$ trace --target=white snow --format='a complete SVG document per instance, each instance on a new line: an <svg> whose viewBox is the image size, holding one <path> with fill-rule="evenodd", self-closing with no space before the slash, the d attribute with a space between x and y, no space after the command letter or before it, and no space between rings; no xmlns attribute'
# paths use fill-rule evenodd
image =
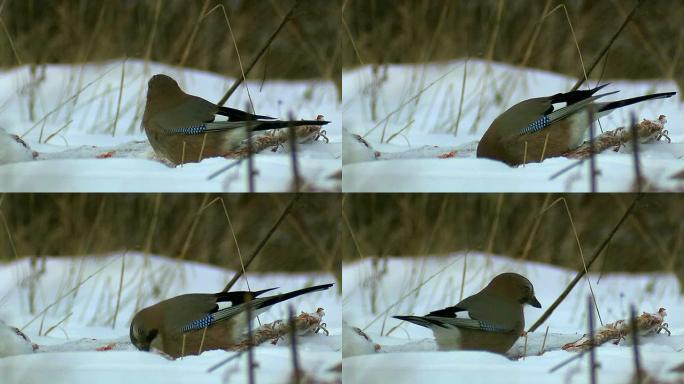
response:
<svg viewBox="0 0 684 384"><path fill-rule="evenodd" d="M588 162L552 180L550 176L576 162L565 158L549 159L540 164L529 164L524 167L512 168L500 162L475 157L476 144L494 119L513 104L528 98L544 96L566 91L574 85L576 79L549 72L475 60L465 62L460 60L444 63L389 65L374 72L370 65L343 72L343 117L345 129L364 137L380 155L379 160L355 157L344 165L343 190L353 192L425 192L460 191L466 192L567 191L578 192L590 190ZM656 120L662 113L670 122L665 126L673 143L662 141L644 144L640 147L641 171L652 185L667 190L683 189L680 181L669 178L684 167L684 104L679 94L667 99L648 101L619 109L600 120L600 127L605 131L629 125L630 113L635 112L638 119ZM633 156L630 148L623 148L617 153L608 151L597 156L599 173L597 183L599 192L632 190L634 178ZM602 83L611 82L605 91L621 90L618 94L607 97L607 101L660 92L678 91L675 81L633 81L606 79ZM461 104L461 93L465 70L467 75ZM441 154L450 154L450 158L437 158ZM345 137L345 151L349 140Z"/></svg>
<svg viewBox="0 0 684 384"><path fill-rule="evenodd" d="M33 77L28 65L0 71L0 127L23 138L39 155L35 162L26 157L12 161L24 161L0 166L0 190L22 192L37 191L107 192L248 191L247 166L246 161L209 181L208 176L236 160L217 158L172 169L156 159L140 126L146 97L148 78L157 73L165 73L175 78L186 92L217 103L235 79L196 70L152 63L147 68L142 61L125 61L123 90L119 99L123 61L117 61L101 64L65 65L46 65L45 72L39 67ZM331 143L320 141L299 144L298 153L299 173L312 188L324 190L340 190L340 180L329 177L341 169L341 113L336 90L332 82L317 80L286 81L268 80L263 83L249 81L247 84L256 113L287 119L292 114L295 119L315 119L319 114L332 123L324 126ZM256 190L262 192L290 191L292 186L291 154L285 146L274 152L266 150L255 156ZM228 101L227 106L244 109L250 102L245 87L241 86Z"/></svg>
<svg viewBox="0 0 684 384"><path fill-rule="evenodd" d="M125 258L123 287L116 325L112 325L117 300L122 261L121 255L77 258L47 258L44 270L40 260L37 265L38 277L32 284L30 264L26 259L0 266L0 319L23 330L39 347L36 353L0 358L1 383L52 383L57 382L80 383L205 383L238 383L246 381L246 354L209 373L209 368L235 354L234 352L212 351L171 361L157 354L137 351L129 341L129 327L138 299L141 308L183 293L220 291L235 272L216 267L195 263L129 253ZM326 311L323 320L330 335L318 334L298 337L298 348L301 368L318 379L333 380L337 374L330 370L341 362L341 302L336 286L330 289L301 296L275 306L260 316L261 324L287 318L288 304L292 304L297 315L302 311L313 313L320 306ZM265 343L255 348L257 383L287 383L292 371L290 345L286 339L275 344ZM248 274L249 286L255 290L279 286L275 292L284 292L315 284L335 282L333 276L321 273L278 273ZM245 279L241 279L232 290L247 290ZM35 292L34 301L35 313L30 315L30 293ZM100 351L96 349L111 346L111 350ZM83 283L78 290L72 291L79 283Z"/></svg>
<svg viewBox="0 0 684 384"><path fill-rule="evenodd" d="M412 383L419 382L442 383L465 382L509 383L589 382L588 354L551 373L550 368L576 355L559 349L563 344L578 340L587 330L587 299L589 292L586 280L582 280L540 328L528 334L526 347L524 338L520 338L509 352L510 356L526 356L521 359L511 359L487 352L469 351L438 351L430 329L393 319L393 315L422 314L456 304L461 298L461 278L466 260L467 266L462 298L478 292L497 274L507 271L517 272L527 277L533 284L542 309L525 306L526 330L536 321L567 286L576 273L562 268L534 262L522 262L502 257L459 253L449 257L391 258L373 263L370 259L343 265L344 339L344 355L343 366L345 383ZM664 380L675 377L669 370L684 360L684 300L679 283L674 275L669 273L615 274L601 276L590 274L590 279L604 324L629 318L629 305L634 304L638 312L656 313L660 307L666 308L668 315L665 319L673 335L657 334L640 338L642 365L648 373ZM633 373L633 348L629 338L616 345L608 343L596 349L600 383L626 383ZM348 327L360 327L380 348L380 353L373 353L374 347L359 336L347 331Z"/></svg>
<svg viewBox="0 0 684 384"><path fill-rule="evenodd" d="M33 155L31 149L22 144L16 137L7 133L4 129L0 128L0 165L5 164L33 160Z"/></svg>
<svg viewBox="0 0 684 384"><path fill-rule="evenodd" d="M0 358L9 356L34 353L31 342L22 337L16 330L0 321Z"/></svg>

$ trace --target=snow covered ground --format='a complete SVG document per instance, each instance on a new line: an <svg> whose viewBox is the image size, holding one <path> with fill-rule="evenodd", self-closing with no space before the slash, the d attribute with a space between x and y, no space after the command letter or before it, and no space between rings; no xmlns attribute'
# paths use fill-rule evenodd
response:
<svg viewBox="0 0 684 384"><path fill-rule="evenodd" d="M461 191L465 192L568 191L577 192L590 190L588 162L552 180L550 176L576 162L565 158L552 158L541 163L512 168L500 162L475 158L477 143L495 117L514 104L528 98L544 96L566 91L574 85L576 79L539 70L518 68L503 64L473 60L411 65L392 65L374 70L370 65L343 72L343 118L345 131L363 136L371 146L371 150L345 138L343 190L361 192L432 192ZM664 126L673 142L660 141L641 145L641 170L651 184L661 189L680 190L684 188L682 181L670 177L684 167L684 104L679 94L667 99L650 101L617 110L600 121L603 131L629 125L630 113L635 112L638 119L656 120L662 113L670 122ZM602 192L631 190L634 181L633 160L630 148L623 148L618 152L607 151L597 156L598 190ZM607 92L621 90L618 94L607 97L607 101L628 98L656 92L678 91L675 81L629 81L606 79L602 83L610 82Z"/></svg>
<svg viewBox="0 0 684 384"><path fill-rule="evenodd" d="M231 356L233 352L213 351L172 361L156 354L137 351L129 342L129 326L137 300L144 307L169 297L192 292L215 292L221 290L234 272L206 265L157 257L146 258L140 254L128 254L125 258L122 293L116 322L113 326L122 262L121 256L48 259L44 269L36 279L32 279L29 261L25 259L9 264L0 265L0 321L22 329L32 342L40 345L36 353L0 358L0 380L3 384L26 383L246 383L246 355L234 360L208 374L207 369ZM323 318L331 335L318 334L300 337L297 342L302 370L318 379L332 381L340 376L332 370L341 361L341 301L335 286L326 291L312 293L290 300L297 314L302 311L313 313L319 307L324 308L326 314ZM256 380L260 383L287 383L291 373L290 343L284 340L274 345L266 343L255 348ZM270 273L266 274L247 274L251 289L280 287L276 292L284 292L315 284L335 282L333 276L313 273L299 274ZM287 318L288 304L274 306L260 317L262 324ZM34 292L35 315L30 314L30 292ZM234 289L247 289L245 280L241 279ZM97 351L113 343L113 350ZM71 290L83 282L78 290ZM40 261L37 269L42 270Z"/></svg>
<svg viewBox="0 0 684 384"><path fill-rule="evenodd" d="M50 65L33 73L28 65L0 72L0 128L22 137L39 155L37 159L0 165L0 190L24 192L31 191L115 192L120 191L150 192L205 191L246 191L248 187L246 161L209 181L209 175L235 161L221 158L207 159L200 163L172 168L154 159L154 153L140 127L146 96L148 79L154 74L163 73L174 77L185 91L216 103L234 81L216 74L152 63L147 67L140 61L115 61L103 64L65 65ZM317 190L340 190L340 179L331 176L341 169L341 113L336 90L331 81L282 81L270 80L263 82L247 82L256 113L287 119L291 114L297 119L313 119L320 114L332 123L325 126L330 143L319 141L301 144L298 148L299 171L308 187ZM292 186L292 169L289 150L281 147L275 153L267 149L255 156L255 187L258 192L289 191ZM245 87L241 86L228 101L227 106L245 109L249 99Z"/></svg>
<svg viewBox="0 0 684 384"><path fill-rule="evenodd" d="M590 290L583 279L540 328L528 335L526 351L524 338L520 338L508 354L526 357L517 360L487 352L465 351L438 351L431 330L390 317L394 315L423 314L455 304L461 299L461 278L466 260L467 267L462 294L464 298L479 291L497 274L507 271L517 272L527 277L533 284L542 309L525 306L526 330L538 319L574 277L575 272L549 265L478 254L455 254L449 257L431 258L389 258L386 263L380 260L374 268L370 259L343 266L343 291L344 321L347 326L360 328L381 348L377 354L373 352L374 346L344 329L343 365L344 383L457 383L584 383L589 381L587 354L550 374L550 368L577 354L559 349L563 344L580 339L587 329L587 297ZM606 274L599 280L593 273L590 278L604 324L629 318L629 305L634 304L638 312L656 312L663 306L669 314L665 318L673 335L659 334L641 338L640 351L642 366L649 374L664 380L676 380L677 376L669 370L684 361L684 296L674 274ZM617 345L608 343L596 349L599 383L628 383L633 372L633 350L629 340L623 340ZM548 336L543 340L548 325Z"/></svg>

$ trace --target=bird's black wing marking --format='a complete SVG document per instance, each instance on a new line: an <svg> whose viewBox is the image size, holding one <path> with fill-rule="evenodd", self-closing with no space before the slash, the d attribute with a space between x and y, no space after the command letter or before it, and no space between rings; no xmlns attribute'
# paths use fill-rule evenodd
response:
<svg viewBox="0 0 684 384"><path fill-rule="evenodd" d="M246 302L248 298L253 299L266 292L277 289L278 287L257 291L241 291L223 292L219 292L215 294L217 302L230 302L233 306L241 304ZM216 305L212 312L215 312L220 308Z"/></svg>
<svg viewBox="0 0 684 384"><path fill-rule="evenodd" d="M552 103L559 103L564 102L570 105L578 102L588 98L592 96L599 90L609 85L611 83L607 83L588 90L578 90L572 91L565 93L561 93L554 95L550 97Z"/></svg>
<svg viewBox="0 0 684 384"><path fill-rule="evenodd" d="M457 306L451 306L453 307L449 307L434 311L430 312L425 316L449 317L455 317L457 312L461 312L466 310Z"/></svg>
<svg viewBox="0 0 684 384"><path fill-rule="evenodd" d="M219 106L217 114L220 115L229 117L228 121L246 121L253 120L266 119L275 120L275 118L267 116L251 114L237 109L226 107Z"/></svg>

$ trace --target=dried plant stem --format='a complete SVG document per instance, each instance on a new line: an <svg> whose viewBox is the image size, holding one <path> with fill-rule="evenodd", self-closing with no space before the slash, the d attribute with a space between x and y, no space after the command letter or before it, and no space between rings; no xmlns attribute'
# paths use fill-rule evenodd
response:
<svg viewBox="0 0 684 384"><path fill-rule="evenodd" d="M185 46L179 65L180 67L184 66L189 56L192 45L193 45L201 23L208 8L211 0L205 0L203 4L202 8L199 14L197 21L194 25L187 43Z"/></svg>
<svg viewBox="0 0 684 384"><path fill-rule="evenodd" d="M299 366L298 356L297 349L297 334L296 330L294 309L291 304L288 307L290 330L291 346L292 354L293 376L293 382L296 384L300 384L302 381L302 373Z"/></svg>
<svg viewBox="0 0 684 384"><path fill-rule="evenodd" d="M273 41L287 23L292 17L300 1L296 0L293 6L287 14L286 14L278 27L271 36L249 65L242 71L242 77L236 80L235 82L222 98L218 101L218 105L222 106L235 91L242 82L246 80L246 77L259 60L268 49Z"/></svg>
<svg viewBox="0 0 684 384"><path fill-rule="evenodd" d="M110 265L114 263L118 259L114 259L90 275L80 282L73 288L59 297L52 303L47 306L22 327L21 330L23 330L33 323L37 318L41 316L45 313L51 308L60 302L61 300L77 290L84 284L93 277L98 274Z"/></svg>
<svg viewBox="0 0 684 384"><path fill-rule="evenodd" d="M249 257L244 265L244 269L238 271L232 279L228 283L224 289L224 291L229 291L230 289L244 273L243 271L245 271L256 257L268 241L272 235L285 218L290 212L295 204L301 196L300 194L296 194L290 202L283 211L278 219L269 230L265 236L262 240L256 247L252 253Z"/></svg>
<svg viewBox="0 0 684 384"><path fill-rule="evenodd" d="M200 344L198 352L198 355L202 353L203 349L204 341L205 343L206 334L208 327L204 327Z"/></svg>
<svg viewBox="0 0 684 384"><path fill-rule="evenodd" d="M594 311L592 298L590 295L587 299L587 304L588 310L587 314L588 318L588 332L590 340L594 340ZM596 384L596 361L595 350L594 346L589 348L589 352L590 370L589 368L590 376L590 384Z"/></svg>
<svg viewBox="0 0 684 384"><path fill-rule="evenodd" d="M200 217L204 207L206 206L209 198L209 194L205 194L198 210L194 216L193 221L187 234L180 253L178 257L180 260L184 260L190 248L194 234L199 223Z"/></svg>
<svg viewBox="0 0 684 384"><path fill-rule="evenodd" d="M591 152L589 157L590 167L590 189L591 193L597 193L597 182L596 159L595 140L594 133L595 135L594 116L593 112L588 114L589 122L589 145Z"/></svg>
<svg viewBox="0 0 684 384"><path fill-rule="evenodd" d="M120 306L122 292L123 288L123 284L125 268L125 261L126 251L122 256L122 260L120 274L120 279L118 288L117 299L114 313L112 321L112 329L114 329L116 325L116 321L117 319Z"/></svg>
<svg viewBox="0 0 684 384"><path fill-rule="evenodd" d="M112 127L112 137L116 136L116 131L120 113L121 109L121 104L124 86L125 71L125 67L127 58L123 58L122 67L120 79L119 90L117 102L117 106L114 121Z"/></svg>
<svg viewBox="0 0 684 384"><path fill-rule="evenodd" d="M641 384L643 381L642 372L640 363L639 346L639 336L637 322L636 310L633 304L630 307L631 328L633 341L634 354L635 376L635 384Z"/></svg>
<svg viewBox="0 0 684 384"><path fill-rule="evenodd" d="M633 148L634 167L635 175L635 188L637 192L641 193L643 188L643 181L641 173L640 160L639 136L638 131L639 129L636 123L636 116L633 112L631 115L631 128Z"/></svg>
<svg viewBox="0 0 684 384"><path fill-rule="evenodd" d="M560 304L568 295L588 270L598 257L620 227L633 210L637 203L643 196L642 194L638 194L621 218L611 231L603 242L597 249L586 265L586 268L578 272L574 279L570 282L566 288L548 309L544 313L528 330L528 332L534 332L540 325L544 323Z"/></svg>
<svg viewBox="0 0 684 384"><path fill-rule="evenodd" d="M288 128L289 134L289 139L292 168L293 178L293 186L294 192L301 192L301 181L299 173L299 168L297 158L297 144L295 127L291 124ZM290 116L289 120L293 120L294 116Z"/></svg>
<svg viewBox="0 0 684 384"><path fill-rule="evenodd" d="M585 72L585 77L580 77L579 79L572 88L571 91L576 91L584 82L587 75L588 77L598 64L607 53L610 48L617 38L622 32L634 15L636 11L641 5L643 0L638 0L637 4L635 5L633 9L630 13L625 19L620 27L612 37L594 61Z"/></svg>
<svg viewBox="0 0 684 384"><path fill-rule="evenodd" d="M249 299L247 296L246 314L247 312L247 326L248 342L249 344L247 349L248 371L248 384L255 384L254 370L255 366L254 361L254 355L253 351L254 345L253 333L252 324L252 311L253 309Z"/></svg>
<svg viewBox="0 0 684 384"><path fill-rule="evenodd" d="M545 344L547 339L549 328L549 326L547 326L546 329L543 341L541 348L539 352L539 355L542 355L544 352Z"/></svg>

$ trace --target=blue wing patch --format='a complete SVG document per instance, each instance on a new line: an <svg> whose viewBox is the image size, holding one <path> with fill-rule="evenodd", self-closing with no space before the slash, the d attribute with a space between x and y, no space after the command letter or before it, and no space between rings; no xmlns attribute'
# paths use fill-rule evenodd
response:
<svg viewBox="0 0 684 384"><path fill-rule="evenodd" d="M520 131L520 135L524 135L534 133L539 131L549 126L551 121L547 115L542 115L540 118L531 123Z"/></svg>
<svg viewBox="0 0 684 384"><path fill-rule="evenodd" d="M499 327L496 326L491 324L480 321L479 320L479 325L481 330L489 332L503 332L501 333L509 332L510 330Z"/></svg>
<svg viewBox="0 0 684 384"><path fill-rule="evenodd" d="M213 324L215 321L213 314L209 314L199 319L194 321L193 321L186 325L181 328L181 332L186 333L191 331L205 328Z"/></svg>
<svg viewBox="0 0 684 384"><path fill-rule="evenodd" d="M195 135L202 134L207 132L207 128L206 124L201 124L199 125L186 127L172 128L165 130L167 135Z"/></svg>

